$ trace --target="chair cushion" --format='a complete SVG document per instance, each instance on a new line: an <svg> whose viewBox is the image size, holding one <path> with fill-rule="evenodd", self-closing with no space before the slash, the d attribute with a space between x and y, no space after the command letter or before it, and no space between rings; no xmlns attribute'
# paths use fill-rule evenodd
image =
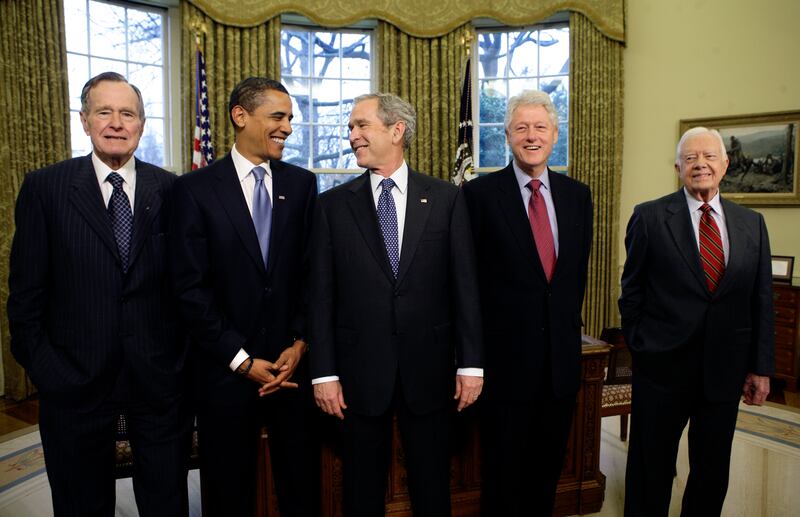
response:
<svg viewBox="0 0 800 517"><path fill-rule="evenodd" d="M629 405L631 404L632 384L614 384L603 386L601 407L611 407Z"/></svg>

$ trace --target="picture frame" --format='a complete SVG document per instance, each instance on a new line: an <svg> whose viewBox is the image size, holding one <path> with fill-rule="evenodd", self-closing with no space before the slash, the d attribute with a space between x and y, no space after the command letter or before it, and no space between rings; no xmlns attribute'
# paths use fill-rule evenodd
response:
<svg viewBox="0 0 800 517"><path fill-rule="evenodd" d="M700 126L720 131L730 161L727 172L720 184L720 191L725 198L746 206L800 206L800 184L798 180L798 149L800 145L800 110L769 113L680 120L680 135L690 128Z"/></svg>
<svg viewBox="0 0 800 517"><path fill-rule="evenodd" d="M771 262L773 281L780 283L791 283L792 280L794 257L788 256L773 256L771 258Z"/></svg>

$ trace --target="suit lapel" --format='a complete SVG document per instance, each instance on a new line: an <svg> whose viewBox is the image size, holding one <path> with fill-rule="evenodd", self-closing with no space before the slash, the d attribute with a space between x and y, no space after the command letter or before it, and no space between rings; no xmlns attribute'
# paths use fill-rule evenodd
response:
<svg viewBox="0 0 800 517"><path fill-rule="evenodd" d="M213 171L217 180L216 193L224 210L240 238L243 246L262 274L266 272L254 225L246 203L238 177L230 155L228 155L218 162L218 166Z"/></svg>
<svg viewBox="0 0 800 517"><path fill-rule="evenodd" d="M107 213L91 160L91 155L83 158L79 169L74 171L71 184L70 201L119 263L119 255L110 220Z"/></svg>
<svg viewBox="0 0 800 517"><path fill-rule="evenodd" d="M136 258L142 248L148 234L148 229L160 210L162 201L158 191L158 185L153 170L136 160L136 190L134 198L134 225L129 262L129 269L133 266Z"/></svg>
<svg viewBox="0 0 800 517"><path fill-rule="evenodd" d="M706 281L690 216L683 189L681 187L672 197L666 208L667 212L666 220L667 226L680 255L703 289L708 292Z"/></svg>
<svg viewBox="0 0 800 517"><path fill-rule="evenodd" d="M270 274L277 259L277 255L281 249L281 244L284 239L286 228L288 223L289 195L288 191L291 178L280 162L271 160L270 165L272 176L272 221L270 235L268 255L268 274Z"/></svg>
<svg viewBox="0 0 800 517"><path fill-rule="evenodd" d="M721 199L724 212L728 235L729 253L725 272L715 292L715 296L720 296L728 290L737 276L736 272L747 259L747 254L746 237L748 234L746 228L732 204L725 199Z"/></svg>
<svg viewBox="0 0 800 517"><path fill-rule="evenodd" d="M424 185L419 181L418 174L409 168L408 182L406 200L406 211L397 282L400 285L409 269L426 224L432 206L436 201L430 194L429 186Z"/></svg>
<svg viewBox="0 0 800 517"><path fill-rule="evenodd" d="M575 205L574 198L569 195L562 180L566 180L559 173L553 172L548 168L547 172L549 180L550 192L553 202L556 215L556 222L558 230L558 257L569 256L575 252L575 244L581 236L574 230L575 224L574 218L578 209ZM557 259L553 275L553 279L559 272L559 260Z"/></svg>
<svg viewBox="0 0 800 517"><path fill-rule="evenodd" d="M498 199L500 210L504 213L509 226L526 260L531 263L542 281L546 283L546 277L535 246L529 220L523 206L522 197L512 164L496 174L502 175L498 184L500 192Z"/></svg>
<svg viewBox="0 0 800 517"><path fill-rule="evenodd" d="M380 234L376 210L369 177L369 170L351 182L349 188L351 195L348 200L348 206L367 246L370 250L383 271L391 281L395 281L388 259L387 253Z"/></svg>

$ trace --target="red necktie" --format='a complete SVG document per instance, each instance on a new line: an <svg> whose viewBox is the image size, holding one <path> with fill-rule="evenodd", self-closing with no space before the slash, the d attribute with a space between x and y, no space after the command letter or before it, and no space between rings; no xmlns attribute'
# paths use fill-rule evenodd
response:
<svg viewBox="0 0 800 517"><path fill-rule="evenodd" d="M530 189L532 193L528 205L528 213L532 232L543 269L549 283L551 279L556 263L556 257L552 231L545 202L539 191L541 184L541 180L533 179L525 186Z"/></svg>
<svg viewBox="0 0 800 517"><path fill-rule="evenodd" d="M724 253L719 229L713 217L710 213L712 209L709 205L704 203L700 208L703 212L700 219L699 228L699 239L701 259L709 291L713 293L717 287L725 271Z"/></svg>

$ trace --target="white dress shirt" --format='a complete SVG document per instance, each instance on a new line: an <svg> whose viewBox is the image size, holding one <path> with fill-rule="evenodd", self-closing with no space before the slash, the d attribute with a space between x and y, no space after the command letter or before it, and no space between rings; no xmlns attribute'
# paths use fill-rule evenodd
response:
<svg viewBox="0 0 800 517"><path fill-rule="evenodd" d="M98 158L93 151L91 157L93 166L106 209L107 210L113 190L113 185L106 179L111 172L116 172L123 178L123 191L128 197L131 208L131 213L133 214L136 178L135 163L135 159L132 157L117 170L112 169Z"/></svg>
<svg viewBox="0 0 800 517"><path fill-rule="evenodd" d="M522 171L515 161L513 163L513 169L520 188L525 214L528 215L528 207L532 192L527 186L530 181L534 179L538 179L542 182L539 191L545 203L547 211L553 239L555 254L558 258L559 249L558 228L555 210L549 183L549 169L547 170L537 178L533 178Z"/></svg>
<svg viewBox="0 0 800 517"><path fill-rule="evenodd" d="M710 212L716 223L720 233L724 255L724 262L727 267L729 256L729 241L725 217L718 192L707 204L713 209ZM700 250L700 242L699 229L700 219L703 213L700 208L705 203L697 199L689 194L684 186L684 192L686 197L698 251Z"/></svg>
<svg viewBox="0 0 800 517"><path fill-rule="evenodd" d="M231 156L242 190L247 206L249 212L252 218L254 186L255 187L256 180L251 170L257 166L264 168L266 172L263 181L271 200L273 200L272 190L272 181L271 170L269 162L263 162L259 164L254 164L248 160L239 152L234 144L231 150ZM231 370L236 371L241 364L250 356L242 347L229 364Z"/></svg>

